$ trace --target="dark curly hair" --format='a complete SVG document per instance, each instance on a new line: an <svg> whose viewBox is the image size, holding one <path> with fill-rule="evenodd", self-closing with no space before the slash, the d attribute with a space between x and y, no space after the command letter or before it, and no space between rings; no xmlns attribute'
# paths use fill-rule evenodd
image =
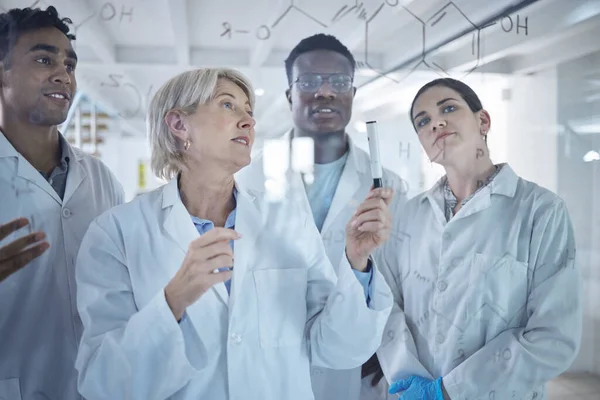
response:
<svg viewBox="0 0 600 400"><path fill-rule="evenodd" d="M345 57L350 63L353 75L356 68L356 62L352 54L347 47L340 42L335 36L320 33L306 38L302 40L294 47L285 61L285 65L288 82L291 86L292 80L292 72L293 64L300 55L311 51L320 50L327 50L339 53Z"/></svg>
<svg viewBox="0 0 600 400"><path fill-rule="evenodd" d="M9 70L10 66L8 60L11 52L15 45L20 35L26 32L49 27L54 27L61 31L70 40L75 40L75 36L69 33L70 27L66 24L73 24L72 20L68 18L60 18L55 7L50 6L45 10L38 8L16 8L12 9L7 12L0 14L0 60L5 61L4 68Z"/></svg>

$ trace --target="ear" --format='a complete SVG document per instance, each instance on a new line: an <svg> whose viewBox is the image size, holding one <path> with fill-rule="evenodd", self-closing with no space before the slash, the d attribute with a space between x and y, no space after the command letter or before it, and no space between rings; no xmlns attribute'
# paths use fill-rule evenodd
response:
<svg viewBox="0 0 600 400"><path fill-rule="evenodd" d="M189 139L189 133L185 122L185 118L180 111L172 110L166 113L164 120L172 134L179 138L183 142Z"/></svg>
<svg viewBox="0 0 600 400"><path fill-rule="evenodd" d="M491 119L490 115L486 110L482 109L479 114L479 116L480 134L484 136L488 133L491 128Z"/></svg>
<svg viewBox="0 0 600 400"><path fill-rule="evenodd" d="M287 99L290 109L290 111L292 107L291 90L289 88L285 91L285 95Z"/></svg>

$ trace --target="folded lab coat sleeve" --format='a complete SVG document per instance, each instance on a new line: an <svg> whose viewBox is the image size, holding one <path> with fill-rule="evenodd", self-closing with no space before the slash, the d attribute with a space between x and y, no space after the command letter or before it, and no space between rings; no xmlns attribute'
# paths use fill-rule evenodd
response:
<svg viewBox="0 0 600 400"><path fill-rule="evenodd" d="M94 221L84 237L77 260L76 275L78 288L77 295L78 308L84 328L76 363L79 391L87 400L142 399L166 399L183 387L197 370L187 361L184 339L180 328L165 299L164 290L160 290L144 307L138 310L134 300L131 283L117 226L103 215L100 222Z"/></svg>
<svg viewBox="0 0 600 400"><path fill-rule="evenodd" d="M333 369L350 369L360 366L370 358L381 342L382 333L392 305L391 292L374 261L372 265L373 271L369 305L365 300L364 290L354 273L346 257L342 257L338 270L337 278L324 249L319 232L309 223L302 241L311 250L308 256L308 277L307 300L308 321L307 327L312 365Z"/></svg>
<svg viewBox="0 0 600 400"><path fill-rule="evenodd" d="M433 379L430 373L420 362L416 345L407 324L403 309L404 305L401 277L401 268L404 267L401 262L409 262L408 254L401 254L410 243L404 243L405 247L396 242L394 235L392 237L375 255L380 271L390 287L394 300L393 306L385 328L381 345L377 351L378 360L386 378L390 384L398 380L407 378L412 375L418 375L426 378Z"/></svg>
<svg viewBox="0 0 600 400"><path fill-rule="evenodd" d="M534 268L526 307L529 317L525 327L510 329L501 333L443 378L444 385L452 400L495 397L501 399L525 396L568 369L578 353L582 330L582 304L579 272L575 262L575 247L573 230L564 203L558 199L551 207L545 210L534 227L531 239L529 268Z"/></svg>
<svg viewBox="0 0 600 400"><path fill-rule="evenodd" d="M372 267L368 272L363 272L355 270L353 271L356 277L363 288L364 294L368 305L370 302L371 283L373 276L373 271Z"/></svg>

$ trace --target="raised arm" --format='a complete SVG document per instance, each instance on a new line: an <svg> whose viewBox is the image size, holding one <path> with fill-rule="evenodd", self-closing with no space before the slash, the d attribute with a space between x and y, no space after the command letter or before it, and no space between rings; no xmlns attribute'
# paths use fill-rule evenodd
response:
<svg viewBox="0 0 600 400"><path fill-rule="evenodd" d="M114 222L104 216L92 223L83 240L78 257L76 274L78 289L77 296L78 308L84 328L75 367L79 371L78 386L81 395L90 400L126 398L145 399L166 399L183 387L198 370L203 368L202 363L190 361L186 355L182 329L167 302L164 290L157 290L155 295L143 308L137 309L122 241ZM193 345L203 347L200 339Z"/></svg>

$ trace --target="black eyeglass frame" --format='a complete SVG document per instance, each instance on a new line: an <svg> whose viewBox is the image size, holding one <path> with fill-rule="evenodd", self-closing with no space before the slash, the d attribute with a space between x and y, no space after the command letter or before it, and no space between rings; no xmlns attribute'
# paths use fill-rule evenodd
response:
<svg viewBox="0 0 600 400"><path fill-rule="evenodd" d="M315 77L317 82L315 82L316 85L314 89L308 90L301 85L297 85L299 90L305 93L316 93L320 89L322 85L326 82L330 85L334 92L340 94L346 93L352 90L354 83L354 77L347 74L337 73L331 74L305 74L300 76L289 85L290 90L294 84L300 83L301 80L308 77ZM330 80L335 77L342 77L347 78L348 89L336 90L335 86Z"/></svg>

